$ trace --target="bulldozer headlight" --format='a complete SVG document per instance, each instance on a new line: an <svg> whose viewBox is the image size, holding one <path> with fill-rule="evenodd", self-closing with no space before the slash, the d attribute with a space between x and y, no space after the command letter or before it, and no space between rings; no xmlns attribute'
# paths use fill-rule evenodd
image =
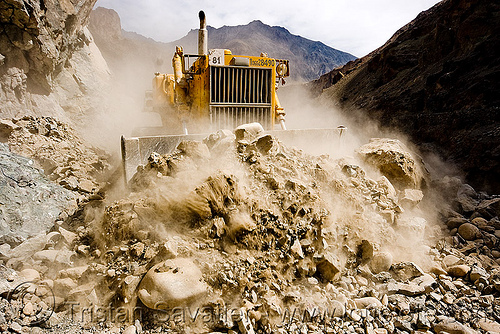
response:
<svg viewBox="0 0 500 334"><path fill-rule="evenodd" d="M279 76L283 76L286 75L287 71L287 65L283 63L279 63L276 68L277 73Z"/></svg>

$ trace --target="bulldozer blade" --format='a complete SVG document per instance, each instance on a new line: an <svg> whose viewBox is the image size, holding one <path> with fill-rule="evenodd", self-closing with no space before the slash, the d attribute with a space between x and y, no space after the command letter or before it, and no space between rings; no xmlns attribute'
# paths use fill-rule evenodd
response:
<svg viewBox="0 0 500 334"><path fill-rule="evenodd" d="M121 137L121 149L125 183L128 183L137 170L138 166L146 164L151 153L155 152L164 155L173 152L181 141L188 140L202 140L210 134L193 134L191 135L174 135L133 137L129 138ZM310 129L288 130L275 130L265 132L276 137L287 146L292 146L303 150L312 154L327 154L332 153L340 144L345 127L330 129Z"/></svg>
<svg viewBox="0 0 500 334"><path fill-rule="evenodd" d="M177 135L155 136L132 137L130 138L121 137L121 151L125 182L128 183L128 182L136 172L138 166L146 164L151 153L155 152L163 155L173 152L181 141L188 140L201 140L207 136L203 134L195 134L191 135Z"/></svg>

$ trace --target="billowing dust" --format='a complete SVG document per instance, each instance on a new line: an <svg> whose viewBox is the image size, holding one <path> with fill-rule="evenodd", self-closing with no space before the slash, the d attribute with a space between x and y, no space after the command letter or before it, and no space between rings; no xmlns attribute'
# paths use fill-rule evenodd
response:
<svg viewBox="0 0 500 334"><path fill-rule="evenodd" d="M130 182L128 190L107 197L115 200L96 207L87 207L84 213L86 228L81 240L89 245L95 271L101 279L96 288L103 304L156 307L178 305L241 307L253 312L259 328L271 328L283 309L294 306L312 305L334 309L342 293L330 284L359 274L368 275L375 282L383 282L391 264L411 261L424 269L434 266L429 251L442 232L436 223L439 210L428 186L429 176L419 156L398 140L368 141L377 131L377 126L364 124L364 128L342 117L331 106L322 108L296 94L301 103L283 99L288 115L289 128L346 126L347 130L340 134L336 143L309 143L316 151L324 145L330 148L329 154L313 155L284 144L276 137L262 133L255 124L244 127L235 133L225 130L208 135L203 141L184 141L169 155L152 154L147 165L140 167ZM182 273L182 264L170 264L164 269L148 273L153 266L188 258L201 272L203 286L181 285L180 289L200 291L183 297L167 296L154 275L174 267ZM372 287L365 295L381 298L384 293ZM397 156L394 161L382 161L383 150ZM220 319L209 328L231 328L230 324L221 324ZM260 314L271 315L260 322ZM317 287L329 285L329 291Z"/></svg>

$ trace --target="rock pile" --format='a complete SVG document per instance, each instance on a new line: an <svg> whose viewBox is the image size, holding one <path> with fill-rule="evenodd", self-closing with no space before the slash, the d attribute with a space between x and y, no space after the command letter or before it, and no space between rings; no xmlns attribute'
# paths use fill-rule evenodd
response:
<svg viewBox="0 0 500 334"><path fill-rule="evenodd" d="M498 211L496 199L472 191L452 178L437 182L443 191L454 192L457 199L451 206L443 205L440 216L428 202L437 202L431 192L433 183L421 190L415 182L393 184L387 176L369 173L354 159L334 160L326 156L314 157L284 145L254 125L246 125L233 133L221 130L202 141L184 141L169 155L152 154L147 165L140 168L130 182L130 194L99 209L94 206L84 209L80 226L73 234L61 225L45 236L19 261L15 248L1 256L6 266L20 272L34 269L40 277L37 282L49 281L55 293L57 319L77 315L81 321L92 323L102 332L158 332L189 333L453 333L498 332L500 269L495 259L498 249L495 233ZM125 310L121 317L92 318L83 310L110 310ZM11 317L2 322L5 328L27 325ZM5 298L13 286L4 289L2 306L16 302ZM402 160L419 164L408 153ZM33 297L32 307L42 309L39 301ZM382 157L385 149L382 143L379 147ZM116 324L102 327L99 322Z"/></svg>
<svg viewBox="0 0 500 334"><path fill-rule="evenodd" d="M50 117L35 117L27 116L20 119L0 120L0 139L8 144L11 151L17 154L33 159L36 167L42 168L49 178L67 189L71 190L88 197L89 195L98 191L110 167L108 162L109 156L105 152L82 141L78 135L68 125Z"/></svg>

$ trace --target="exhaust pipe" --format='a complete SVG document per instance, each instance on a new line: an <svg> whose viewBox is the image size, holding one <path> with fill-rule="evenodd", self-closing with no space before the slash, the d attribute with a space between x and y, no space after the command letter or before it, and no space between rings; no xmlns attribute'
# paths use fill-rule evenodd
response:
<svg viewBox="0 0 500 334"><path fill-rule="evenodd" d="M202 11L199 12L200 26L198 38L198 54L201 55L207 55L208 53L208 32L206 26L206 20L205 13Z"/></svg>

